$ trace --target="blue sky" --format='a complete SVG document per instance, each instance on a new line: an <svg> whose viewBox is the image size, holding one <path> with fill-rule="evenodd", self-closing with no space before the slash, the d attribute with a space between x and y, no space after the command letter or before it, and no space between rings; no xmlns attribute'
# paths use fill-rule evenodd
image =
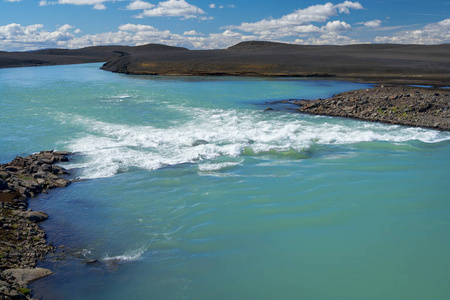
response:
<svg viewBox="0 0 450 300"><path fill-rule="evenodd" d="M146 0L0 0L0 51L22 51L49 48L79 48L88 46L117 44L124 45L138 45L150 43L159 43L195 49L210 49L225 48L245 40L264 40L304 44L335 44L339 45L361 43L397 43L430 44L450 43L450 1L428 0L385 0L337 1L281 0L273 1L257 0L168 0L164 1Z"/></svg>

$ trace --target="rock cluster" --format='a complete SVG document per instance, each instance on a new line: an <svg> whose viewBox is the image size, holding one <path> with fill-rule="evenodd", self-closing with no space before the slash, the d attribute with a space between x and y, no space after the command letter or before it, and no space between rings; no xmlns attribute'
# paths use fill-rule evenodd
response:
<svg viewBox="0 0 450 300"><path fill-rule="evenodd" d="M450 90L430 88L422 88L407 86L392 86L390 87L381 86L370 89L365 89L350 91L338 94L330 98L326 99L294 101L287 101L299 106L298 111L310 114L345 117L391 124L395 124L419 127L424 127L447 131L450 130Z"/></svg>
<svg viewBox="0 0 450 300"><path fill-rule="evenodd" d="M68 161L69 152L55 151L43 151L24 158L19 156L9 163L0 165L0 291L0 299L31 299L30 291L26 285L33 280L52 274L50 270L40 268L36 268L37 261L43 259L46 254L54 248L51 244L47 244L45 232L39 227L37 223L45 220L49 217L43 212L27 210L27 199L47 190L58 187L64 187L70 184L70 180L62 177L67 174L65 169L55 164L55 163Z"/></svg>

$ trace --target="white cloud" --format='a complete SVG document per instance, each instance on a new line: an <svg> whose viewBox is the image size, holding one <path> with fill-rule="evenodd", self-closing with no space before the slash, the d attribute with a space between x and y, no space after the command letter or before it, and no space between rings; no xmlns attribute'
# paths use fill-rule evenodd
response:
<svg viewBox="0 0 450 300"><path fill-rule="evenodd" d="M404 31L394 36L378 36L375 38L375 42L388 43L411 44L429 44L450 43L450 19L446 19L439 22L429 24L418 30Z"/></svg>
<svg viewBox="0 0 450 300"><path fill-rule="evenodd" d="M361 42L360 41L353 39L349 37L338 34L335 32L329 32L316 37L312 37L305 39L297 39L294 41L298 44L313 45L339 45L358 44Z"/></svg>
<svg viewBox="0 0 450 300"><path fill-rule="evenodd" d="M82 5L92 5L101 4L104 2L109 1L107 0L58 0L58 3L61 4L65 4Z"/></svg>
<svg viewBox="0 0 450 300"><path fill-rule="evenodd" d="M134 1L128 4L126 7L127 10L142 10L149 9L155 7L155 5L144 1L138 0L136 1Z"/></svg>
<svg viewBox="0 0 450 300"><path fill-rule="evenodd" d="M329 22L324 26L321 28L325 30L326 31L336 32L343 31L347 31L351 30L351 25L347 24L346 22L340 21L331 21L333 22Z"/></svg>
<svg viewBox="0 0 450 300"><path fill-rule="evenodd" d="M19 2L22 0L5 0L3 1L10 2Z"/></svg>
<svg viewBox="0 0 450 300"><path fill-rule="evenodd" d="M365 22L360 22L356 24L358 25L362 25L368 28L379 28L381 26L382 22L381 20L375 19L377 20L373 20Z"/></svg>
<svg viewBox="0 0 450 300"><path fill-rule="evenodd" d="M300 33L304 33L306 29L312 32L321 31L315 26L310 23L317 22L322 23L327 21L330 17L335 16L339 13L349 13L349 9L363 9L362 5L358 2L345 1L345 2L334 5L332 3L328 3L321 5L314 5L303 9L299 9L290 14L282 16L281 18L275 19L264 19L260 21L252 23L247 23L245 22L237 26L228 26L227 29L237 29L243 31L265 36L269 36L273 38L280 38L288 36L294 36ZM325 26L322 30L329 30L333 28L341 30L343 29L348 30L351 26L345 22L335 21L334 22Z"/></svg>
<svg viewBox="0 0 450 300"><path fill-rule="evenodd" d="M195 49L208 49L225 48L246 40L255 40L258 36L246 35L229 30L219 33L214 33L207 36L192 30L187 32L183 35L171 33L169 30L160 30L150 25L132 24L126 24L119 26L118 30L113 32L107 32L96 34L89 34L78 36L81 31L68 24L58 27L55 31L47 31L42 24L36 24L28 26L23 26L14 23L0 27L0 49L6 51L23 51L47 48L79 48L91 46L106 45L141 45L151 43L157 43L175 46L180 46Z"/></svg>
<svg viewBox="0 0 450 300"><path fill-rule="evenodd" d="M363 9L362 5L358 2L345 1L345 2L338 4L334 7L338 8L339 12L340 13L344 13L349 14L349 9Z"/></svg>
<svg viewBox="0 0 450 300"><path fill-rule="evenodd" d="M99 4L95 4L93 8L97 10L105 10L106 8L106 6L102 3L97 3Z"/></svg>
<svg viewBox="0 0 450 300"><path fill-rule="evenodd" d="M213 4L209 4L209 7L213 9L216 8L216 4L212 3Z"/></svg>
<svg viewBox="0 0 450 300"><path fill-rule="evenodd" d="M10 50L33 50L43 48L60 47L64 47L68 42L74 38L74 35L70 32L73 28L72 26L67 24L59 27L57 30L50 32L45 30L43 24L36 24L27 26L23 26L17 23L13 23L4 26L0 26L0 49Z"/></svg>
<svg viewBox="0 0 450 300"><path fill-rule="evenodd" d="M188 36L202 36L203 34L198 32L194 30L189 30L191 31L185 31L183 34L183 35Z"/></svg>
<svg viewBox="0 0 450 300"><path fill-rule="evenodd" d="M325 44L338 45L361 43L357 40L343 34L352 29L348 23L341 21L329 21L320 27L312 24L306 24L271 30L261 31L256 34L245 34L238 30L228 29L221 32L204 35L194 30L186 31L182 34L173 33L168 30L161 30L150 25L136 24L124 24L118 27L116 31L81 35L81 30L67 24L61 26L52 31L40 24L25 26L14 23L0 27L0 49L7 51L20 51L47 48L79 48L100 45L139 45L151 43L157 43L169 45L186 47L192 49L210 49L225 48L243 41L256 40L284 41L277 36L292 36L294 31L296 44L312 44L321 45ZM419 43L426 44L450 42L450 19L446 19L440 22L430 24L418 30L402 32L392 36L380 36L375 39L376 42L401 43Z"/></svg>
<svg viewBox="0 0 450 300"><path fill-rule="evenodd" d="M105 10L106 8L105 2L109 2L122 1L124 0L58 0L52 1L43 0L39 1L39 6L42 6L59 4L63 4L80 5L78 6L85 5L91 5L94 9L99 10Z"/></svg>
<svg viewBox="0 0 450 300"><path fill-rule="evenodd" d="M195 6L188 3L184 0L169 0L167 1L161 2L155 7L151 9L147 9L143 11L143 13L137 16L138 18L147 17L182 17L186 19L191 18L196 18L206 13L200 8Z"/></svg>

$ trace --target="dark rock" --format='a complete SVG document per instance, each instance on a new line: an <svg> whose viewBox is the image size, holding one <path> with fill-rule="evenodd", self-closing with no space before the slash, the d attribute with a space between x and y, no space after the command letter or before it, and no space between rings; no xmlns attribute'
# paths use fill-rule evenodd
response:
<svg viewBox="0 0 450 300"><path fill-rule="evenodd" d="M46 242L46 233L34 222L41 222L48 218L47 214L37 211L26 210L28 205L27 198L32 197L51 187L63 187L70 184L70 180L59 177L67 173L63 167L51 165L54 163L66 160L68 152L43 151L26 157L17 157L9 163L0 165L0 252L1 256L0 270L6 270L0 274L0 299L31 299L28 289L16 290L32 281L52 273L45 269L35 269L38 260L42 259L54 247Z"/></svg>
<svg viewBox="0 0 450 300"><path fill-rule="evenodd" d="M52 274L54 273L50 270L42 268L27 268L25 269L8 269L3 271L2 274L3 277L10 278L16 283L22 286L24 285L28 285L29 283L33 281L47 276Z"/></svg>
<svg viewBox="0 0 450 300"><path fill-rule="evenodd" d="M65 178L61 178L56 180L55 180L51 182L50 188L53 187L65 187L69 185L71 183L70 180L64 179Z"/></svg>
<svg viewBox="0 0 450 300"><path fill-rule="evenodd" d="M426 127L441 130L450 130L450 113L449 109L450 97L443 94L441 89L429 88L420 88L408 86L394 86L386 87L382 86L377 88L352 91L341 93L327 99L302 101L308 103L300 104L292 102L292 103L299 105L298 111L305 113L323 115L345 117L385 123L421 127Z"/></svg>
<svg viewBox="0 0 450 300"><path fill-rule="evenodd" d="M192 144L192 146L195 146L207 144L209 143L208 141L201 139L197 139L199 140L195 140Z"/></svg>
<svg viewBox="0 0 450 300"><path fill-rule="evenodd" d="M32 222L40 222L45 220L49 217L48 216L46 213L39 211L18 211L16 210L12 212L14 214L25 218Z"/></svg>
<svg viewBox="0 0 450 300"><path fill-rule="evenodd" d="M5 179L0 178L0 190L4 190L8 189L8 184Z"/></svg>
<svg viewBox="0 0 450 300"><path fill-rule="evenodd" d="M84 263L89 264L94 264L100 262L96 259L91 259L93 260L88 260Z"/></svg>
<svg viewBox="0 0 450 300"><path fill-rule="evenodd" d="M41 165L39 169L39 171L44 172L51 172L52 170L52 166L49 164L45 164L45 163Z"/></svg>

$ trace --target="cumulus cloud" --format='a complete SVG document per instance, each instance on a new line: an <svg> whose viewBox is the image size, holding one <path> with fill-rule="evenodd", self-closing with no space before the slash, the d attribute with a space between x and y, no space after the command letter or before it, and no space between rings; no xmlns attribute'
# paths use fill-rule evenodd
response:
<svg viewBox="0 0 450 300"><path fill-rule="evenodd" d="M70 32L73 30L73 26L67 24L59 27L54 31L47 31L42 24L37 24L25 26L15 23L4 25L5 26L0 26L0 48L7 50L33 50L42 48L63 47L67 44L68 41L72 40L75 36Z"/></svg>
<svg viewBox="0 0 450 300"><path fill-rule="evenodd" d="M310 23L325 23L330 17L338 15L338 13L349 13L349 9L363 9L362 5L358 2L345 1L336 5L329 3L321 5L315 5L302 9L295 10L294 12L277 19L264 19L260 21L252 23L247 23L245 22L237 26L228 26L227 29L237 29L246 32L250 32L258 35L269 36L273 38L280 38L288 36L294 36L305 32L305 30L311 32L318 32L322 30L348 30L352 27L345 22L335 21L326 25L325 28L320 28Z"/></svg>
<svg viewBox="0 0 450 300"><path fill-rule="evenodd" d="M311 37L304 39L297 39L296 38L295 43L299 44L310 45L341 45L358 44L361 42L359 41L351 38L337 33L335 32L328 32L316 37Z"/></svg>
<svg viewBox="0 0 450 300"><path fill-rule="evenodd" d="M227 4L226 6L222 5L217 6L217 5L213 3L208 6L213 9L215 8L219 8L222 9L226 7L231 8L235 8L235 5L231 4Z"/></svg>
<svg viewBox="0 0 450 300"><path fill-rule="evenodd" d="M109 1L107 0L58 0L58 3L61 4L65 4L82 5L92 5L101 4L104 2Z"/></svg>
<svg viewBox="0 0 450 300"><path fill-rule="evenodd" d="M102 3L98 3L99 4L95 4L93 7L94 9L99 10L105 10L106 8L106 6Z"/></svg>
<svg viewBox="0 0 450 300"><path fill-rule="evenodd" d="M144 10L149 9L155 7L155 5L144 1L138 0L136 1L134 1L128 4L126 7L127 10Z"/></svg>
<svg viewBox="0 0 450 300"><path fill-rule="evenodd" d="M150 25L136 24L123 24L113 31L94 34L87 34L81 35L81 30L71 25L67 24L58 27L52 31L40 24L25 26L14 23L0 27L0 50L15 51L32 50L46 48L78 48L101 45L140 45L150 43L157 43L194 49L210 49L225 48L243 41L264 39L274 41L283 41L276 36L293 34L288 32L294 30L296 34L294 42L298 44L310 44L321 45L326 44L335 45L354 44L360 41L345 35L352 28L347 22L335 20L326 22L321 27L311 24L299 25L277 30L275 35L273 30L262 31L257 34L246 34L239 30L227 29L220 32L205 35L194 30L186 31L182 34L173 33L168 30L162 30ZM446 19L439 22L430 24L418 30L401 32L393 36L380 36L376 38L375 42L402 43L419 43L426 44L450 42L450 19Z"/></svg>
<svg viewBox="0 0 450 300"><path fill-rule="evenodd" d="M345 1L345 2L335 5L335 6L339 11L339 13L343 13L350 14L349 9L363 9L362 5L358 2Z"/></svg>
<svg viewBox="0 0 450 300"><path fill-rule="evenodd" d="M381 20L375 19L377 20L373 20L365 22L360 22L356 24L358 25L362 25L368 28L379 28L381 26L382 22Z"/></svg>
<svg viewBox="0 0 450 300"><path fill-rule="evenodd" d="M198 32L194 30L189 30L191 31L185 31L183 34L183 35L188 36L196 36L203 35L203 34Z"/></svg>
<svg viewBox="0 0 450 300"><path fill-rule="evenodd" d="M404 31L394 36L378 36L375 38L375 42L386 43L413 44L429 44L450 43L450 19L446 19L436 23L432 23L425 26L421 29L417 30Z"/></svg>
<svg viewBox="0 0 450 300"><path fill-rule="evenodd" d="M351 25L348 24L348 23L341 21L331 21L333 22L329 22L324 26L321 28L326 31L336 32L343 31L347 31L351 30Z"/></svg>
<svg viewBox="0 0 450 300"><path fill-rule="evenodd" d="M184 0L169 0L158 3L156 7L149 9L145 9L141 14L137 16L138 18L149 17L181 17L185 19L192 18L196 18L206 13L202 9L196 6L192 5L188 3Z"/></svg>
<svg viewBox="0 0 450 300"><path fill-rule="evenodd" d="M243 41L257 39L257 36L243 34L229 30L218 33L213 33L206 36L193 30L187 31L182 35L173 33L168 30L161 30L150 25L134 24L126 24L119 26L117 31L106 32L97 34L89 34L78 36L82 31L67 24L59 27L52 31L46 30L42 24L36 24L28 26L24 26L14 23L0 27L0 49L7 51L16 51L33 50L47 48L79 48L91 46L106 45L141 45L151 43L155 43L185 47L193 49L208 49L225 48Z"/></svg>
<svg viewBox="0 0 450 300"><path fill-rule="evenodd" d="M99 10L104 10L108 7L103 3L108 2L123 1L121 0L58 0L52 1L42 0L38 2L40 6L42 6L59 4L63 4L80 5L78 6L85 5L89 5L93 7L94 9Z"/></svg>

